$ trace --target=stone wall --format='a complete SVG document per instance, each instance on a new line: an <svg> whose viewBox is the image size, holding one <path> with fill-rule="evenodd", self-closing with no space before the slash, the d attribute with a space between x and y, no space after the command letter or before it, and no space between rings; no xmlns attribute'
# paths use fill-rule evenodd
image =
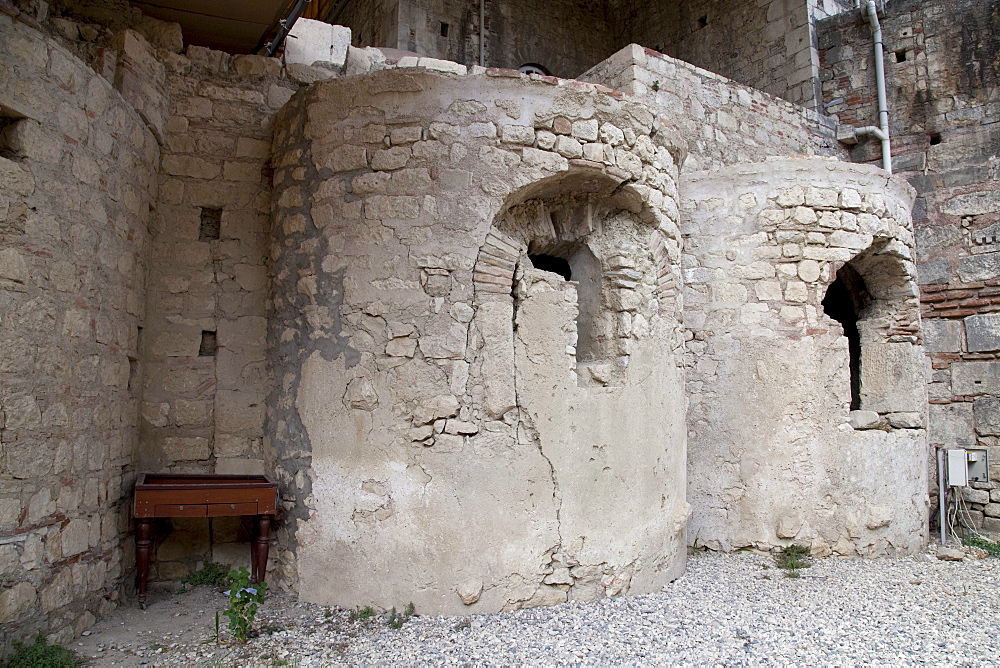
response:
<svg viewBox="0 0 1000 668"><path fill-rule="evenodd" d="M1000 451L994 409L1000 392L995 382L1000 345L1000 245L997 241L1000 224L1000 200L997 196L997 154L1000 149L1000 111L996 91L1000 76L1000 3L966 0L946 4L901 0L890 3L881 19L886 50L885 63L894 171L906 177L917 190L914 219L927 350L934 368L930 384L929 441L937 447L987 447L992 455L991 488L1000 483ZM817 27L821 58L825 110L846 125L872 125L877 119L870 27L856 14L846 14L820 22ZM855 161L871 162L879 159L878 142L862 142L850 154ZM972 514L977 526L1000 532L1000 517L984 518L985 505Z"/></svg>
<svg viewBox="0 0 1000 668"><path fill-rule="evenodd" d="M873 556L918 550L926 540L927 505L924 374L910 217L913 191L900 179L890 179L878 168L815 159L780 159L681 176L685 322L691 338L687 346L689 500L693 506L688 540L713 549L733 549L748 545L765 548L793 543L811 545L813 553ZM852 349L845 324L828 315L836 284L857 276L850 287L855 298L857 349Z"/></svg>
<svg viewBox="0 0 1000 668"><path fill-rule="evenodd" d="M17 640L46 629L56 642L66 642L110 609L130 588L127 564L132 563L133 545L129 539L131 487L134 481L139 396L142 373L140 357L148 228L156 198L159 148L146 123L125 99L128 76L113 77L114 69L131 67L127 54L107 58L115 87L38 29L35 18L8 7L0 15L0 323L0 635Z"/></svg>
<svg viewBox="0 0 1000 668"><path fill-rule="evenodd" d="M162 161L160 198L153 227L147 302L146 366L138 458L142 470L157 472L265 473L271 468L263 438L264 404L272 382L265 358L267 276L264 241L270 215L270 141L274 116L298 85L277 59L246 55L235 56L190 46L184 54L161 52L169 104ZM238 518L216 518L208 522L202 519L177 519L159 524L151 580L176 581L206 561L249 565L249 551ZM311 69L293 66L300 73Z"/></svg>
<svg viewBox="0 0 1000 668"><path fill-rule="evenodd" d="M618 23L622 28L619 43L635 42L792 102L812 108L818 98L815 82L817 58L811 35L811 20L807 0L760 0L752 4L735 0L706 3L646 2L626 0L615 4Z"/></svg>
<svg viewBox="0 0 1000 668"><path fill-rule="evenodd" d="M531 0L486 3L485 13L486 23L485 64L489 66L515 69L528 63L539 65L554 76L570 78L599 62L617 48L606 3L598 1L561 0L542 2ZM480 16L478 4L455 0L402 0L392 3L371 0L352 3L338 20L354 30L354 46L384 46L472 66L480 63Z"/></svg>
<svg viewBox="0 0 1000 668"><path fill-rule="evenodd" d="M466 75L462 66L423 60L452 74L409 67L322 83L294 97L277 122L275 140L274 309L270 318L277 389L268 428L278 453L283 483L300 502L293 519L300 596L323 604L401 606L412 600L420 610L441 613L492 611L656 590L683 569L685 540L683 378L679 368L679 246L674 199L683 143L674 127L610 89L495 69ZM541 269L560 260L573 280Z"/></svg>
<svg viewBox="0 0 1000 668"><path fill-rule="evenodd" d="M689 144L689 156L683 168L687 171L716 168L724 165L759 161L769 156L811 154L846 157L846 152L835 139L835 125L826 117L708 71L632 43L582 75L580 79L605 85L632 95L661 110L683 133Z"/></svg>

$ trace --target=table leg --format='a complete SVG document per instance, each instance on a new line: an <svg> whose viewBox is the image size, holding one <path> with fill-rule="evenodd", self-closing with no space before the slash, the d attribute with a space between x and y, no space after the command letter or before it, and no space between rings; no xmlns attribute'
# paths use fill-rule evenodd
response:
<svg viewBox="0 0 1000 668"><path fill-rule="evenodd" d="M251 548L252 550L251 557L253 573L251 581L255 583L265 581L267 563L269 547L269 536L270 526L272 519L271 515L263 514L258 517L256 536L253 539Z"/></svg>
<svg viewBox="0 0 1000 668"><path fill-rule="evenodd" d="M141 518L136 520L137 552L137 574L138 600L141 608L145 610L146 606L148 577L152 544L153 523L152 518Z"/></svg>

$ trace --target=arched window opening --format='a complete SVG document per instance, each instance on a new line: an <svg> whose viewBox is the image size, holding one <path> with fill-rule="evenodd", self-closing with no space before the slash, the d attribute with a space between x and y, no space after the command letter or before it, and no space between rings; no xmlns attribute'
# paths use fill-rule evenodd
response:
<svg viewBox="0 0 1000 668"><path fill-rule="evenodd" d="M522 65L518 69L518 71L525 74L536 74L546 76L550 74L547 68L537 63L527 63Z"/></svg>
<svg viewBox="0 0 1000 668"><path fill-rule="evenodd" d="M529 254L529 259L534 268L555 273L561 276L566 280L572 280L572 273L570 264L566 259L552 255L542 254Z"/></svg>
<svg viewBox="0 0 1000 668"><path fill-rule="evenodd" d="M838 271L835 280L830 286L822 302L825 314L841 324L848 341L851 399L850 410L860 410L861 404L862 369L861 337L858 324L865 310L873 301L862 276L848 263Z"/></svg>

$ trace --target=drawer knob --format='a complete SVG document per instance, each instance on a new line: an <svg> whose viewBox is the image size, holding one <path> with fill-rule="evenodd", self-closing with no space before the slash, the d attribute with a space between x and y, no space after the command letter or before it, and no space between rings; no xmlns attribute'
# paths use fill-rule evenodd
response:
<svg viewBox="0 0 1000 668"><path fill-rule="evenodd" d="M182 505L180 505L179 508L180 510L184 510L184 506Z"/></svg>

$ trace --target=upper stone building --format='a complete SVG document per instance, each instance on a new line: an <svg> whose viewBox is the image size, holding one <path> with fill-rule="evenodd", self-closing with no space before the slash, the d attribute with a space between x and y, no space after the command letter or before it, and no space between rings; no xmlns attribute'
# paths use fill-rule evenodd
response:
<svg viewBox="0 0 1000 668"><path fill-rule="evenodd" d="M280 502L267 578L311 601L343 605L415 605L424 612L482 612L655 590L682 573L688 543L724 550L806 543L817 554L877 556L917 551L927 540L936 448L972 445L989 448L995 468L967 494L973 523L1000 532L1000 361L997 170L997 3L895 0L880 10L895 177L881 168L879 142L851 128L878 125L870 17L850 2L805 0L734 2L447 2L412 0L318 3L294 28L281 58L250 55L283 3L248 3L241 16L192 17L182 3L24 2L0 5L0 627L13 638L48 629L64 642L135 590L131 492L138 472L267 473L279 482ZM245 563L247 538L235 518L165 520L157 529L153 580L173 582L207 561Z"/></svg>

